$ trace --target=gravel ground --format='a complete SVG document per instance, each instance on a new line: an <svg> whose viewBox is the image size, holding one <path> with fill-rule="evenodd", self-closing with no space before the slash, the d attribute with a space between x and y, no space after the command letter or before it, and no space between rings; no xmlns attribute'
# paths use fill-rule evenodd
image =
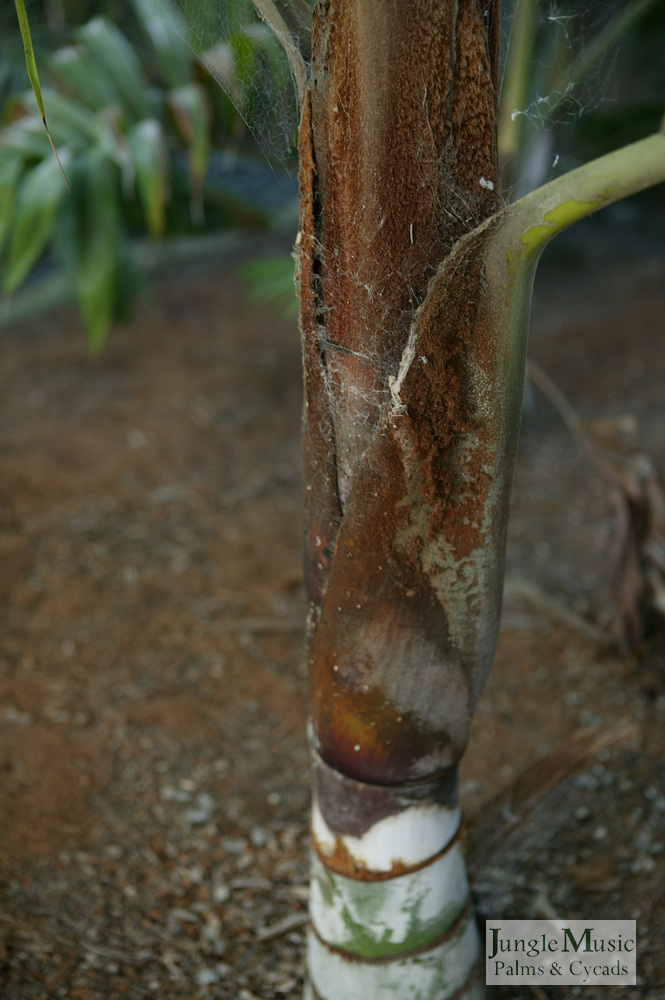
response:
<svg viewBox="0 0 665 1000"><path fill-rule="evenodd" d="M76 315L67 309L4 331L0 429L0 521L2 629L0 683L0 985L1 1000L115 1000L121 998L264 1000L301 997L307 890L308 757L305 736L307 686L302 657L303 590L300 563L299 440L300 402L299 348L294 327L251 305L228 260L165 274L131 323L115 334L100 362L87 359ZM481 916L625 917L638 919L640 985L611 991L612 1000L665 999L665 723L664 665L621 661L593 636L602 612L611 513L602 487L543 401L537 399L523 435L513 505L504 624L493 674L478 711L462 777L474 890ZM665 265L662 258L645 257L581 271L579 260L553 259L536 293L532 353L589 420L632 414L642 434L642 446L665 467L662 397L665 369ZM608 1000L604 988L522 987L501 997ZM579 763L580 730L590 727L610 745ZM523 769L550 753L542 770L519 782Z"/></svg>

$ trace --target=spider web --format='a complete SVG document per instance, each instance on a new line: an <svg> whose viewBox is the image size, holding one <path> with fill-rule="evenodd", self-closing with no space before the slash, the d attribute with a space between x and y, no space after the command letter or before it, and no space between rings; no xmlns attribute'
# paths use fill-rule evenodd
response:
<svg viewBox="0 0 665 1000"><path fill-rule="evenodd" d="M555 122L574 122L605 99L615 97L615 81L616 49L607 52L586 68L580 77L585 51L589 43L596 38L625 5L616 0L605 0L591 4L549 0L538 5L532 53L532 61L526 105L512 109L512 117L525 116L531 125L541 129L550 127ZM510 30L515 13L514 4L508 18Z"/></svg>
<svg viewBox="0 0 665 1000"><path fill-rule="evenodd" d="M297 148L298 109L295 83L284 49L271 29L260 18L250 0L174 0L188 41L202 64L227 94L266 158L294 170Z"/></svg>
<svg viewBox="0 0 665 1000"><path fill-rule="evenodd" d="M174 0L183 16L189 42L199 58L230 98L266 157L285 166L295 164L298 116L294 81L284 50L267 25L262 23L250 0ZM524 97L511 111L512 118L523 118L524 136L553 130L554 126L577 121L603 101L615 97L615 75L616 49L609 51L588 65L583 62L585 49L627 4L624 0L598 0L584 5L574 0L514 0L504 5L502 17L502 65L510 55L509 41L518 3L535 2L536 9ZM548 169L539 168L538 183L545 179L557 154L548 150Z"/></svg>
<svg viewBox="0 0 665 1000"><path fill-rule="evenodd" d="M512 55L509 42L516 19L517 2L534 4L534 28L529 43L526 87L522 88L523 100L510 109L511 120L518 120L519 145L503 174L505 198L514 200L572 164L565 124L574 123L614 91L615 54L611 51L585 68L579 79L575 78L585 49L631 0L594 0L586 4L571 0L507 0L503 6L501 32L502 76ZM260 19L250 0L167 0L175 4L190 46L232 101L268 161L291 169L295 168L298 113L295 83L283 46ZM384 357L364 357L357 360L377 372L374 406L369 409L379 409L389 396L390 380L397 377L393 359L387 366ZM287 259L281 283L289 290L291 278ZM452 209L467 221L467 207L461 203Z"/></svg>
<svg viewBox="0 0 665 1000"><path fill-rule="evenodd" d="M559 173L577 165L574 147L577 135L576 124L602 103L617 100L618 36L610 41L613 31L627 10L638 6L638 0L597 0L589 4L580 4L571 0L542 0L533 4L534 9L526 55L522 52L521 63L527 70L519 78L518 95L507 86L503 89L499 145L502 152L502 183L507 200L515 200ZM521 59L516 45L508 40L514 23L517 36L519 11L514 3L504 21L504 83L512 70L511 59ZM531 0L517 0L523 4Z"/></svg>

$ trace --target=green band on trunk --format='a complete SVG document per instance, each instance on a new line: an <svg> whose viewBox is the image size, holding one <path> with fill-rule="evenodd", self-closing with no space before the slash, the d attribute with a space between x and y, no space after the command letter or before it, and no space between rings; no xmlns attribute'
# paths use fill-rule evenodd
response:
<svg viewBox="0 0 665 1000"><path fill-rule="evenodd" d="M460 845L456 843L449 851L418 870L377 881L356 880L329 870L316 855L312 859L310 915L317 934L329 944L359 956L376 957L393 955L426 945L443 936L459 917L468 902L468 884Z"/></svg>
<svg viewBox="0 0 665 1000"><path fill-rule="evenodd" d="M430 948L386 959L363 959L329 947L310 929L308 941L308 962L311 982L316 994L325 1000L436 1000L471 1000L481 996L480 985L471 978L479 955L479 944L477 931L472 915L466 914L452 934Z"/></svg>

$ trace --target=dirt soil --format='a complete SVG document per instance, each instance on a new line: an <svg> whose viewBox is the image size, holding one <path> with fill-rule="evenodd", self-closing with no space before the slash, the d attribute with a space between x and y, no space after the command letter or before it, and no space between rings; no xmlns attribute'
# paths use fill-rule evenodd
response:
<svg viewBox="0 0 665 1000"><path fill-rule="evenodd" d="M129 324L114 333L100 361L88 359L75 311L67 309L2 331L2 388L0 396L0 521L2 626L0 688L0 999L5 1000L180 998L301 998L307 895L308 754L305 736L307 689L302 650L305 605L301 575L299 450L300 392L299 348L295 325L250 302L232 261L222 258L162 275ZM665 673L661 659L621 661L593 631L603 620L613 515L602 483L537 389L526 411L513 503L504 621L493 673L478 710L461 786L471 827L472 881L481 916L630 918L638 920L638 987L524 987L503 991L504 998L665 998ZM584 420L608 422L629 416L644 450L665 470L665 257L649 254L591 256L579 247L547 262L536 291L531 354L568 395ZM535 760L557 749L565 754L582 728L606 737L624 726L624 735L563 780L526 817L491 799ZM500 832L478 847L473 829Z"/></svg>

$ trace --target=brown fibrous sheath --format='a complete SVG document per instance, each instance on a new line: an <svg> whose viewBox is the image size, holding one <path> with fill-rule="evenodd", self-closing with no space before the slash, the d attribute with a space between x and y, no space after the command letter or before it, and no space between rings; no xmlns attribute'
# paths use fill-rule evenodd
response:
<svg viewBox="0 0 665 1000"><path fill-rule="evenodd" d="M484 247L492 227L481 225L499 209L496 125L499 14L497 2L317 0L313 16L311 77L300 126L301 227L298 264L305 379L304 432L305 564L310 610L309 646L313 745L324 761L352 779L391 787L434 777L454 769L465 748L471 716L493 654L499 613L509 478L502 473L514 450L515 434L507 431L499 377L504 349L487 303Z"/></svg>

